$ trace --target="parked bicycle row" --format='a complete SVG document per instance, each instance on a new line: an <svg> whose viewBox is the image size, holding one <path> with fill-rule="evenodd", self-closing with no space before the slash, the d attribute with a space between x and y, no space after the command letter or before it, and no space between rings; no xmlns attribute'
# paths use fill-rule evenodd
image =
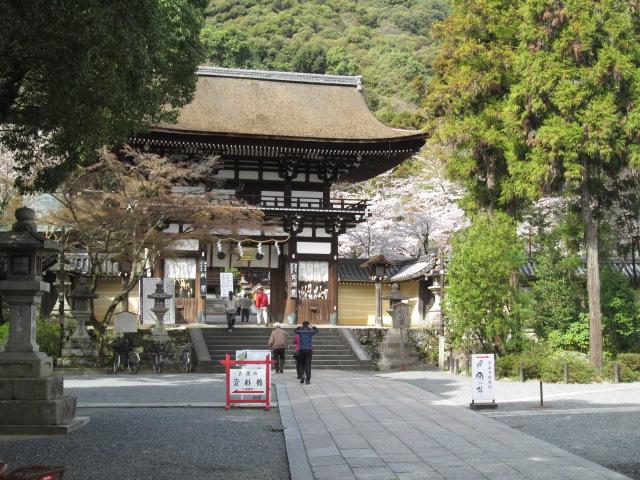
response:
<svg viewBox="0 0 640 480"><path fill-rule="evenodd" d="M168 352L167 342L149 342L146 352L151 364L154 373L161 374L164 369L166 359L174 360L177 364L181 373L188 373L192 372L194 368L193 353L193 347L191 343L180 346L175 354ZM145 349L143 346L135 345L130 335L124 334L123 336L115 340L110 344L113 351L113 373L116 374L121 371L131 374L136 374L140 369L144 357Z"/></svg>

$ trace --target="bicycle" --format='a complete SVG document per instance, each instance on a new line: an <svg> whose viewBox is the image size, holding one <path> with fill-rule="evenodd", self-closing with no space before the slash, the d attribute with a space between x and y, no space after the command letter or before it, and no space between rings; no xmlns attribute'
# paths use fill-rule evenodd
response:
<svg viewBox="0 0 640 480"><path fill-rule="evenodd" d="M181 346L179 352L179 368L182 373L189 373L192 371L193 367L192 355L191 354L192 344L188 342L188 344Z"/></svg>
<svg viewBox="0 0 640 480"><path fill-rule="evenodd" d="M163 369L164 363L164 357L166 353L166 344L162 343L158 344L159 343L154 343L152 347L152 352L151 352L153 360L152 363L152 367L155 374L161 374Z"/></svg>
<svg viewBox="0 0 640 480"><path fill-rule="evenodd" d="M123 358L126 354L126 365L122 366L123 371L126 369L128 373L132 375L137 373L139 371L140 367L141 360L140 355L136 350L130 350L124 353L118 352L114 352L113 363L113 373L117 374L120 369L122 363Z"/></svg>

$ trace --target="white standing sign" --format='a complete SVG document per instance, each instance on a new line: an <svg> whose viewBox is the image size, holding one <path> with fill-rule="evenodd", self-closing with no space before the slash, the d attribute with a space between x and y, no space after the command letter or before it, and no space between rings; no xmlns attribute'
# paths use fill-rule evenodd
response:
<svg viewBox="0 0 640 480"><path fill-rule="evenodd" d="M233 273L229 272L220 272L220 286L221 298L224 298L228 297L228 291L234 292L233 283Z"/></svg>
<svg viewBox="0 0 640 480"><path fill-rule="evenodd" d="M495 393L495 363L493 354L472 354L472 399L474 404L480 404L495 403L496 396Z"/></svg>
<svg viewBox="0 0 640 480"><path fill-rule="evenodd" d="M252 360L250 361L259 360L266 360L267 355L271 355L273 353L269 350L236 350L236 360ZM242 368L264 369L266 365L243 365Z"/></svg>
<svg viewBox="0 0 640 480"><path fill-rule="evenodd" d="M230 394L233 395L266 395L266 369L249 369L247 365L237 369L231 369L230 388Z"/></svg>

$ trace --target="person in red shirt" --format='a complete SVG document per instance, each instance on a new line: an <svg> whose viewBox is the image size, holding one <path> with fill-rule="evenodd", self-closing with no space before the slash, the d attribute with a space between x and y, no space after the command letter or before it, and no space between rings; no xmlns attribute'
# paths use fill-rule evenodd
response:
<svg viewBox="0 0 640 480"><path fill-rule="evenodd" d="M264 293L264 289L262 287L258 287L256 295L254 300L257 311L257 323L259 326L263 320L265 326L267 326L268 320L268 309L269 303L267 295Z"/></svg>

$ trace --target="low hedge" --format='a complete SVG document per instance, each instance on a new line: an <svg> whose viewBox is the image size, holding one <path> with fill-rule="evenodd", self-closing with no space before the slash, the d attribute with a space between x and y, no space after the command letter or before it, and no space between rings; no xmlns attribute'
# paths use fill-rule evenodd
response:
<svg viewBox="0 0 640 480"><path fill-rule="evenodd" d="M498 358L496 362L496 373L499 378L520 379L520 364L523 364L525 379L539 379L545 382L564 382L564 364L568 363L568 379L570 383L590 383L598 380L598 375L588 361L585 355L577 352L553 352L534 351L526 353L506 355Z"/></svg>

